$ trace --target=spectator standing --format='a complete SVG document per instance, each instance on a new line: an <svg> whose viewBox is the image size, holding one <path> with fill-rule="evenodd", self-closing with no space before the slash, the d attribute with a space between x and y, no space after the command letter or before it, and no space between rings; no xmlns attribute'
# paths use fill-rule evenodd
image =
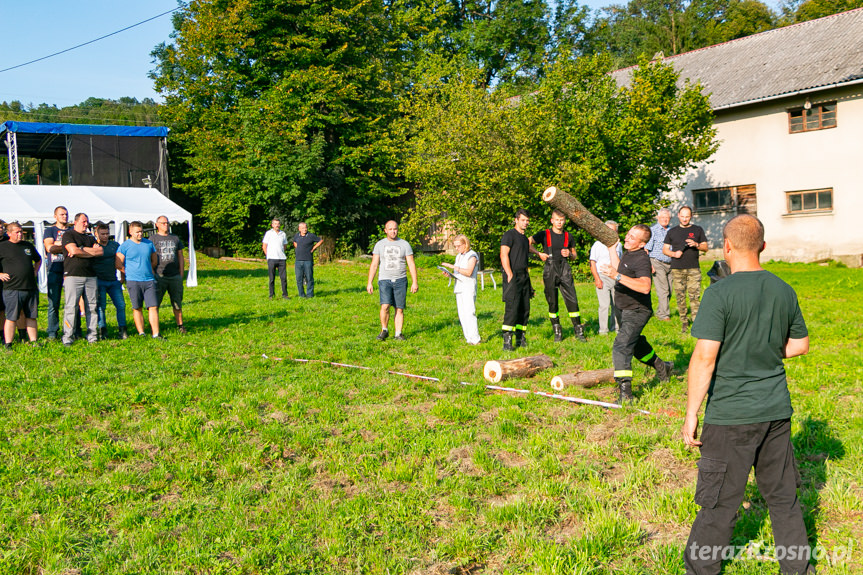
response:
<svg viewBox="0 0 863 575"><path fill-rule="evenodd" d="M706 235L701 227L691 223L692 211L690 207L684 206L678 210L679 225L668 230L663 244L663 254L671 258L671 269L678 310L681 321L681 330L685 335L698 313L701 290L701 273L699 265L699 257L702 252L706 252L708 248ZM691 322L688 315L687 294L689 298L689 308L691 308Z"/></svg>
<svg viewBox="0 0 863 575"><path fill-rule="evenodd" d="M103 255L93 258L93 265L96 273L98 294L98 303L97 312L99 331L99 336L102 340L107 338L107 323L106 312L107 300L109 295L115 307L119 339L127 339L126 312L126 305L121 282L117 277L117 263L116 254L120 245L115 241L109 239L109 228L107 224L100 223L95 226L96 238L103 251Z"/></svg>
<svg viewBox="0 0 863 575"><path fill-rule="evenodd" d="M24 240L21 225L13 221L7 228L8 239L0 242L0 281L3 285L2 296L5 308L4 341L6 349L11 349L16 327L20 318L24 316L28 340L34 344L37 339L38 291L36 276L43 261L34 245Z"/></svg>
<svg viewBox="0 0 863 575"><path fill-rule="evenodd" d="M718 574L728 549L739 507L746 491L750 470L754 467L757 486L769 509L780 573L787 574L815 573L815 568L809 564L811 550L797 492L799 476L791 440L791 417L793 413L783 360L808 353L809 345L808 331L794 289L761 267L759 259L765 245L763 224L752 215L738 215L724 227L723 252L732 274L706 289L703 304L691 330L697 341L689 364L687 409L681 435L686 446L700 448L695 502L700 506L683 554L687 574ZM700 441L698 437L698 412L705 397L707 401Z"/></svg>
<svg viewBox="0 0 863 575"><path fill-rule="evenodd" d="M529 216L526 210L518 209L515 215L513 228L504 233L501 239L500 258L503 271L502 299L505 305L502 331L504 352L513 350L513 332L515 335L515 347L526 346L526 333L530 312L530 302L533 292L528 272L529 241L525 234L529 223Z"/></svg>
<svg viewBox="0 0 863 575"><path fill-rule="evenodd" d="M559 316L558 290L562 296L577 339L581 341L586 341L580 315L578 301L569 261L575 254L573 240L568 232L564 230L565 216L561 211L555 209L552 213L551 220L552 227L537 233L529 238L530 250L544 262L543 275L544 293L548 304L549 316L553 329L554 342L562 342L563 334ZM536 251L534 245L542 246L543 252Z"/></svg>
<svg viewBox="0 0 863 575"><path fill-rule="evenodd" d="M394 327L395 333L394 339L400 341L405 339L402 332L404 321L404 310L406 306L406 295L408 290L407 271L410 272L412 282L410 288L411 294L418 291L417 275L412 248L406 241L398 237L398 224L391 220L385 224L386 237L375 244L367 282L367 291L370 295L374 292L373 281L379 266L378 285L380 296L380 321L382 329L377 338L381 342L389 337L388 324L391 307L395 309Z"/></svg>
<svg viewBox="0 0 863 575"><path fill-rule="evenodd" d="M121 244L117 252L117 268L123 273L129 295L130 302L133 309L133 317L139 337L145 335L144 327L143 306L147 307L152 336L155 339L165 339L160 335L158 305L154 270L157 265L158 260L155 248L152 242L148 239L143 238L143 224L137 220L129 224L129 240Z"/></svg>
<svg viewBox="0 0 863 575"><path fill-rule="evenodd" d="M188 333L183 324L182 306L184 289L183 282L184 267L183 242L179 237L169 233L169 222L167 216L158 216L156 223L157 232L150 240L156 249L157 261L155 268L155 275L157 294L157 307L161 306L165 293L168 292L178 331L183 334Z"/></svg>
<svg viewBox="0 0 863 575"><path fill-rule="evenodd" d="M454 264L442 263L442 266L452 269L452 275L455 279L454 291L456 298L458 315L466 341L472 345L478 345L481 340L478 329L475 304L476 300L476 281L479 267L478 262L478 254L470 248L470 242L465 235L461 234L456 236L453 243L458 253Z"/></svg>
<svg viewBox="0 0 863 575"><path fill-rule="evenodd" d="M663 253L664 241L670 227L671 211L665 207L657 212L657 223L650 227L652 235L645 248L648 252L651 262L658 303L656 317L661 321L668 321L670 317L670 302L672 286L671 265L672 258Z"/></svg>
<svg viewBox="0 0 863 575"><path fill-rule="evenodd" d="M275 293L275 277L277 272L280 279L283 299L288 299L286 272L286 258L285 247L288 242L286 234L280 230L280 221L277 217L271 221L271 229L265 233L262 243L262 248L267 261L268 271L268 278L269 298L273 300Z"/></svg>
<svg viewBox="0 0 863 575"><path fill-rule="evenodd" d="M601 242L597 241L591 247L589 255L590 266L599 306L598 313L599 335L606 335L616 330L616 309L614 303L614 288L615 282L613 278L603 275L600 271L600 266L611 264L608 247ZM615 221L609 220L604 224L617 234L619 225ZM623 254L619 241L616 245L616 251L619 259Z"/></svg>
<svg viewBox="0 0 863 575"><path fill-rule="evenodd" d="M313 255L315 251L322 245L323 240L314 234L309 232L306 222L302 222L298 224L298 231L293 237L293 244L295 251L295 275L299 297L312 298L314 294Z"/></svg>
<svg viewBox="0 0 863 575"><path fill-rule="evenodd" d="M65 294L63 343L67 347L72 345L75 335L75 321L79 314L79 301L82 297L88 332L87 339L90 344L98 341L98 318L96 309L98 302L98 285L92 259L103 254L103 250L94 237L88 233L89 221L87 214L79 213L75 216L73 228L66 230L62 236L62 245L66 252L63 262L64 274L64 282L63 287Z"/></svg>
<svg viewBox="0 0 863 575"><path fill-rule="evenodd" d="M48 260L47 265L47 336L49 340L58 339L60 330L59 315L61 307L61 297L64 280L64 259L66 252L62 245L62 238L68 227L68 209L63 206L57 206L54 211L55 224L45 229L43 243L45 252ZM80 315L75 324L80 325Z"/></svg>

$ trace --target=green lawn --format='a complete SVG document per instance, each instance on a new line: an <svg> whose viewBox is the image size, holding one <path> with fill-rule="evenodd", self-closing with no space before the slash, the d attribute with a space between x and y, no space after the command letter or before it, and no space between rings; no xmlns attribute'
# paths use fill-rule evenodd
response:
<svg viewBox="0 0 863 575"><path fill-rule="evenodd" d="M553 344L537 268L528 352L502 353L499 332L503 309L499 289L480 291L477 304L483 344L465 345L447 282L431 269L420 269L420 293L409 295L405 342L376 342L378 299L365 293L367 261L316 267L316 299L267 300L265 266L215 261L199 255L199 287L186 290L185 319L190 335L178 335L166 308L161 315L166 342L143 338L16 349L0 357L0 574L229 573L645 573L682 573L681 551L697 508L693 502L697 453L685 450L678 433L685 404L685 369L695 340L679 335L679 323L651 321L645 332L663 358L674 361L678 375L665 385L635 362L637 405L653 414L577 405L539 397L490 393L482 388L482 365L488 360L545 352L556 366L530 380L510 380L506 385L548 391L551 376L568 370L610 367L612 339L596 336L596 301L591 283L577 286L590 341ZM795 409L794 440L804 479L802 494L811 540L829 551L863 540L863 351L861 345L863 271L830 266L771 264L767 267L797 288L813 342L810 354L787 362ZM770 521L752 481L732 543L771 542ZM863 572L863 550L835 564L822 558L819 573L843 574ZM742 559L726 566L726 574L775 574L776 563ZM612 386L572 392L573 396L613 401ZM367 371L291 360L315 359L367 366ZM439 382L388 374L388 369L439 378Z"/></svg>

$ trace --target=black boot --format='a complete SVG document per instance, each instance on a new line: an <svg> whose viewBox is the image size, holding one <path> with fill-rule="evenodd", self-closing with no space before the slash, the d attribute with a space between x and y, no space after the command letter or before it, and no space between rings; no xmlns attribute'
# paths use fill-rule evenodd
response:
<svg viewBox="0 0 863 575"><path fill-rule="evenodd" d="M512 342L513 336L512 332L508 331L502 331L503 339L503 351L513 351L514 347Z"/></svg>
<svg viewBox="0 0 863 575"><path fill-rule="evenodd" d="M523 330L516 330L516 347L527 347L526 335Z"/></svg>
<svg viewBox="0 0 863 575"><path fill-rule="evenodd" d="M619 394L617 402L618 404L623 406L631 404L635 399L632 392L631 381L629 378L625 379L617 380L619 390Z"/></svg>
<svg viewBox="0 0 863 575"><path fill-rule="evenodd" d="M99 339L103 340L107 339L108 335L107 337L108 332L107 327L101 327L103 328L99 328Z"/></svg>
<svg viewBox="0 0 863 575"><path fill-rule="evenodd" d="M119 339L124 340L128 338L127 330L126 326L120 326L118 329L118 335Z"/></svg>
<svg viewBox="0 0 863 575"><path fill-rule="evenodd" d="M669 382L672 373L673 363L664 361L657 355L654 359L653 365L656 370L657 375L660 381L665 382Z"/></svg>
<svg viewBox="0 0 863 575"><path fill-rule="evenodd" d="M23 329L19 328L17 329L19 338L21 342L25 342L29 341L29 337L28 337L26 328Z"/></svg>
<svg viewBox="0 0 863 575"><path fill-rule="evenodd" d="M583 325L579 323L580 324L574 324L574 329L575 335L578 340L582 342L586 342L587 341L585 336L584 335Z"/></svg>
<svg viewBox="0 0 863 575"><path fill-rule="evenodd" d="M563 338L562 328L560 323L554 323L552 324L554 335L554 342L561 342Z"/></svg>

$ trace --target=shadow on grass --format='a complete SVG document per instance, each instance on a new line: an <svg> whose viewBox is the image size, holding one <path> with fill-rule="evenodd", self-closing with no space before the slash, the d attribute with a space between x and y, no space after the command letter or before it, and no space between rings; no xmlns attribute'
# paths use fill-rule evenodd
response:
<svg viewBox="0 0 863 575"><path fill-rule="evenodd" d="M817 530L817 522L821 513L819 492L823 489L827 479L827 460L839 460L845 456L845 449L841 442L833 433L827 421L806 417L799 421L799 431L793 435L792 440L801 481L798 492L807 531L810 535L810 545L814 548L818 545ZM750 502L749 508L741 511L732 538L732 545L744 545L751 541L757 541L763 538L765 526L769 510L755 483L750 482L746 488L744 501Z"/></svg>
<svg viewBox="0 0 863 575"><path fill-rule="evenodd" d="M199 280L210 279L235 279L258 278L262 278L264 282L264 287L266 290L266 283L268 276L268 271L266 267L258 269L253 269L199 270L198 275Z"/></svg>

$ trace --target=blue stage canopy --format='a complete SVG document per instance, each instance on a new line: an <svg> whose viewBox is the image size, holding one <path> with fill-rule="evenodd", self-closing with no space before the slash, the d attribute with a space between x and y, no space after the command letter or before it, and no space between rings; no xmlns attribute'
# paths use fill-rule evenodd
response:
<svg viewBox="0 0 863 575"><path fill-rule="evenodd" d="M25 122L13 121L6 121L3 125L4 131L17 133L40 134L85 135L116 136L143 137L168 137L168 127L151 127L79 124Z"/></svg>

